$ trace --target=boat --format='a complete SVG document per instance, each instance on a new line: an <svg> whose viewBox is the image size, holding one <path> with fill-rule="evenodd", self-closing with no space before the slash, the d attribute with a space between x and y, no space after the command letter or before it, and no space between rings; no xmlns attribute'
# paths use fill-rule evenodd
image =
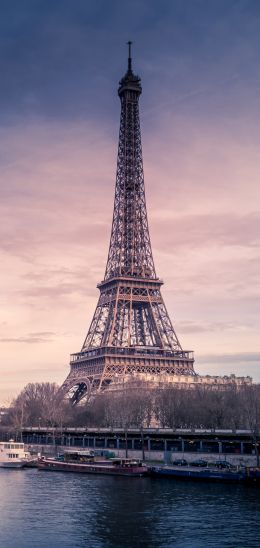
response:
<svg viewBox="0 0 260 548"><path fill-rule="evenodd" d="M183 467L167 466L158 467L154 466L149 468L149 475L156 477L170 477L175 479L192 480L223 482L234 482L236 483L251 482L255 481L254 475L247 468L236 468L220 469L216 467L208 467L198 468L190 466Z"/></svg>
<svg viewBox="0 0 260 548"><path fill-rule="evenodd" d="M21 468L25 467L30 460L30 453L25 450L25 444L21 442L15 442L12 438L7 442L0 442L0 468Z"/></svg>
<svg viewBox="0 0 260 548"><path fill-rule="evenodd" d="M67 472L85 473L92 474L110 475L134 477L140 477L146 475L147 471L147 467L139 460L128 458L115 458L103 460L99 459L89 452L85 451L71 451L55 458L40 457L38 461L38 469L41 470Z"/></svg>

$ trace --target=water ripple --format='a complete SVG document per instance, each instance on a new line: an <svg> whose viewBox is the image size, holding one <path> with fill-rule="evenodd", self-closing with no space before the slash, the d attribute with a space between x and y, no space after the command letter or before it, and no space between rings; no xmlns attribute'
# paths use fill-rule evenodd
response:
<svg viewBox="0 0 260 548"><path fill-rule="evenodd" d="M128 478L104 477L71 474L51 473L34 470L0 470L0 516L1 520L0 541L0 548L128 548L132 547L157 548L223 548L252 548L260 546L260 489L254 487L174 481L170 479Z"/></svg>

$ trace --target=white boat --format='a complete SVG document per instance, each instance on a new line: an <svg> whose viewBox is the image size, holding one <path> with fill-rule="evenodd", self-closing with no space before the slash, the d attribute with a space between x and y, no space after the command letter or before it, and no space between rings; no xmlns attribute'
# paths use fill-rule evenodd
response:
<svg viewBox="0 0 260 548"><path fill-rule="evenodd" d="M21 468L25 466L29 462L31 457L29 452L25 451L25 447L24 443L19 442L15 442L12 439L7 442L0 442L0 468Z"/></svg>

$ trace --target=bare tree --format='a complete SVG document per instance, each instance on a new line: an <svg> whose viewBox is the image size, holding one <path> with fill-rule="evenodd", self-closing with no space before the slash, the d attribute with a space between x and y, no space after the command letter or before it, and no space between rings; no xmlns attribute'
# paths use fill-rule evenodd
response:
<svg viewBox="0 0 260 548"><path fill-rule="evenodd" d="M163 388L158 389L156 395L155 400L155 404L154 408L155 416L158 422L162 427L166 427L175 428L179 426L181 413L182 399L182 391L176 387L170 386L169 387Z"/></svg>
<svg viewBox="0 0 260 548"><path fill-rule="evenodd" d="M39 425L39 423L46 425L53 426L60 424L64 417L65 406L64 402L60 402L56 397L58 392L59 387L54 383L29 383L12 403L9 415L9 420L10 424L20 429L24 426L28 425L33 426Z"/></svg>
<svg viewBox="0 0 260 548"><path fill-rule="evenodd" d="M177 388L176 386L169 386L152 390L146 383L140 382L125 384L120 391L106 391L90 399L87 404L72 406L69 401L63 401L57 396L58 386L53 383L29 383L12 403L9 412L2 420L2 424L10 425L19 430L24 426L69 426L103 427L120 428L124 429L127 450L128 431L132 426L140 429L142 435L143 427L149 427L153 418L157 421L158 426L174 428L180 427L193 428L246 428L250 429L258 463L259 464L260 398L260 385L246 386L240 389L231 384L226 390L220 391L201 386L194 389Z"/></svg>
<svg viewBox="0 0 260 548"><path fill-rule="evenodd" d="M241 399L243 408L245 415L245 419L247 422L247 426L250 430L252 435L252 439L255 449L256 458L258 467L260 463L259 444L258 440L260 432L260 385L259 385L245 386L241 394L242 398Z"/></svg>

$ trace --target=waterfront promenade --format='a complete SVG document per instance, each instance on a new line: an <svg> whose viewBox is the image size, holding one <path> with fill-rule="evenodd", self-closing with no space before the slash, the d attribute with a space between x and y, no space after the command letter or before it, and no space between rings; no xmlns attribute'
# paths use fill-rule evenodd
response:
<svg viewBox="0 0 260 548"><path fill-rule="evenodd" d="M100 452L107 451L113 452L117 456L125 456L126 452L130 456L150 461L168 462L185 456L188 462L198 458L204 458L208 460L225 459L237 465L255 466L257 462L257 452L260 442L260 433L255 439L249 430L232 430L178 429L174 430L168 429L127 429L129 430L102 428L98 429L81 427L75 428L42 427L29 427L18 430L11 430L7 428L1 428L0 437L7 440L11 437L22 440L33 448L47 454L53 454L61 448L68 447L90 448Z"/></svg>

